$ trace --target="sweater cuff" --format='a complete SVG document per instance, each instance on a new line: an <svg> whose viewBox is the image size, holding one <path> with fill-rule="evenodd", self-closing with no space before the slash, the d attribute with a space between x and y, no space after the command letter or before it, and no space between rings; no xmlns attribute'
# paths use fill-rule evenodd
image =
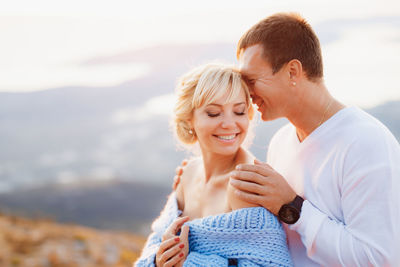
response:
<svg viewBox="0 0 400 267"><path fill-rule="evenodd" d="M303 203L299 220L294 224L289 226L289 229L293 230L299 233L302 241L306 248L310 248L315 239L316 236L323 222L326 218L326 215L324 214L314 206L306 199Z"/></svg>

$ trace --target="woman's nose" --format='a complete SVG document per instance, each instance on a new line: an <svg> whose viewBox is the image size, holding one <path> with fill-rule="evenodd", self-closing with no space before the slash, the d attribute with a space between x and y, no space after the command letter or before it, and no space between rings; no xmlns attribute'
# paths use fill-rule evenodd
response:
<svg viewBox="0 0 400 267"><path fill-rule="evenodd" d="M235 118L234 120L233 116L225 116L222 122L222 128L230 128L235 127L236 123Z"/></svg>

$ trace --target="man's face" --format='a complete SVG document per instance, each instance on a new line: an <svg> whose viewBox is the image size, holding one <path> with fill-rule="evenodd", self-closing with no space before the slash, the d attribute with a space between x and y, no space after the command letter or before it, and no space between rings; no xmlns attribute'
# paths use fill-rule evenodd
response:
<svg viewBox="0 0 400 267"><path fill-rule="evenodd" d="M250 89L250 93L254 104L258 105L258 110L261 114L262 120L267 121L276 119L284 116L284 112L287 106L289 90L284 86L287 82L287 78L283 69L274 74L271 67L262 54L263 50L262 46L257 44L247 48L241 53L239 58L240 70Z"/></svg>

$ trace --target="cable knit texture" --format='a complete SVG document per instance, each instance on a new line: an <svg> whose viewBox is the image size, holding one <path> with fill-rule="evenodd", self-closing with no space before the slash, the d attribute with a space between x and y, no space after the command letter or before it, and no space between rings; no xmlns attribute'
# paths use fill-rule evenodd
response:
<svg viewBox="0 0 400 267"><path fill-rule="evenodd" d="M189 254L184 264L185 267L198 266L228 266L228 259L237 259L238 266L242 267L249 266L293 266L286 242L286 236L283 228L276 217L264 208L260 207L254 207L237 210L227 213L196 219L186 223L190 227L189 238ZM153 223L152 228L153 232L149 237L141 256L135 264L136 267L147 266L154 266L155 255L161 242L161 237L166 229L181 213L178 209L175 193L171 193L166 205L159 218Z"/></svg>

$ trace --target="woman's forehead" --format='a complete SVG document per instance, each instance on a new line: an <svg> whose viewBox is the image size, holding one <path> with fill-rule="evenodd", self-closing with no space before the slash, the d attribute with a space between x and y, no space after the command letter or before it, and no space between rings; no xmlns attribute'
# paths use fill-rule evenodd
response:
<svg viewBox="0 0 400 267"><path fill-rule="evenodd" d="M227 92L223 95L215 99L211 99L204 104L209 105L220 105L235 104L246 103L246 95L244 91L245 90L239 90L241 91L237 93L239 94L232 95L227 89Z"/></svg>

